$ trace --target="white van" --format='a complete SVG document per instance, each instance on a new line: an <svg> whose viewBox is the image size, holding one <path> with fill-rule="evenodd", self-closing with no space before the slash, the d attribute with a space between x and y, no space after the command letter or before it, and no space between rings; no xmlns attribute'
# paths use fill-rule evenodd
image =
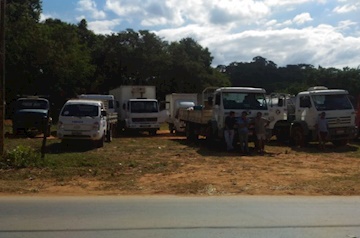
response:
<svg viewBox="0 0 360 238"><path fill-rule="evenodd" d="M99 100L77 99L71 99L66 102L61 110L59 117L57 133L58 138L62 140L91 140L96 142L97 147L102 147L104 143L107 129L106 112L103 102Z"/></svg>

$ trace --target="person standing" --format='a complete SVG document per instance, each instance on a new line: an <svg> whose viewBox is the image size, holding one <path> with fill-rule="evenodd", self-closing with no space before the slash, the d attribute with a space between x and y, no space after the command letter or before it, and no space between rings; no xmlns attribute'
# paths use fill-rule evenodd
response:
<svg viewBox="0 0 360 238"><path fill-rule="evenodd" d="M262 113L260 112L258 112L254 121L255 132L257 141L257 151L262 154L265 152L264 150L266 139L266 128L269 124L270 121L265 118L262 117Z"/></svg>
<svg viewBox="0 0 360 238"><path fill-rule="evenodd" d="M227 151L231 151L234 149L233 144L234 134L234 128L236 120L235 119L235 113L234 111L230 111L228 116L225 119L224 137L226 143L227 149Z"/></svg>
<svg viewBox="0 0 360 238"><path fill-rule="evenodd" d="M248 137L250 120L247 117L247 112L245 111L243 111L240 118L239 118L237 122L238 128L239 141L241 150L241 152L246 154L249 153L248 142Z"/></svg>
<svg viewBox="0 0 360 238"><path fill-rule="evenodd" d="M325 112L321 112L317 120L316 125L317 132L319 141L319 147L320 149L324 149L328 134L328 123L326 117L325 119L326 114Z"/></svg>

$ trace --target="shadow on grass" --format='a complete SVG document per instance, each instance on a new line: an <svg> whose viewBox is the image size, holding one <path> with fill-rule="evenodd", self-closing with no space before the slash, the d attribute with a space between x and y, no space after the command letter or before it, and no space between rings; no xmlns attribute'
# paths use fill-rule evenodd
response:
<svg viewBox="0 0 360 238"><path fill-rule="evenodd" d="M324 149L320 149L317 142L312 142L302 147L289 145L289 143L285 142L279 142L275 140L271 140L271 141L267 143L267 146L274 146L287 147L292 150L294 151L308 153L315 154L320 153L318 154L329 153L345 153L358 151L360 143L360 141L358 142L354 141L350 141L347 145L341 146L336 146L329 142L325 144L325 148Z"/></svg>
<svg viewBox="0 0 360 238"><path fill-rule="evenodd" d="M55 154L70 153L74 153L85 152L97 149L92 141L88 141L74 140L65 143L59 142L52 143L47 145L46 148L46 153L49 154Z"/></svg>
<svg viewBox="0 0 360 238"><path fill-rule="evenodd" d="M253 155L257 156L259 155L272 156L276 156L278 153L272 153L268 152L263 154L256 152L255 146L253 142L249 142L249 153L243 154L240 149L240 145L236 143L234 150L230 151L231 152L226 151L226 147L224 143L219 141L209 145L206 139L201 139L196 140L176 139L171 139L171 140L183 145L185 145L194 148L200 155L207 156L222 156L237 155L242 156L244 155L249 156ZM360 144L360 140L356 141L350 141L347 145L343 146L336 146L329 142L325 145L325 149L318 149L318 143L310 143L303 147L290 146L287 142L279 142L275 140L272 140L266 143L266 147L283 147L293 151L306 153L313 154L336 153L342 153L355 152L359 150Z"/></svg>

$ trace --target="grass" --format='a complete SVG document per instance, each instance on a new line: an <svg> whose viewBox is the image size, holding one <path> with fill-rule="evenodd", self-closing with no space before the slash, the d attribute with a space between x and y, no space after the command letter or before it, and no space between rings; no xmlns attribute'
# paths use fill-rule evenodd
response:
<svg viewBox="0 0 360 238"><path fill-rule="evenodd" d="M252 164L251 160L260 161L252 157L249 161L243 162L244 158L236 154L229 154L220 149L210 149L203 145L201 139L198 143L192 144L180 139L171 139L160 136L153 136L143 135L114 138L113 142L105 144L103 148L94 148L91 143L85 143L75 142L65 148L57 138L47 139L46 151L43 166L20 168L0 168L0 192L20 193L33 193L42 189L42 182L50 181L54 184L66 185L75 180L88 179L102 182L97 189L103 191L115 189L120 190L139 191L138 181L145 175L161 175L165 177L179 172L185 167L194 163L212 167L225 166L231 161L236 161L238 167L231 167L227 170L255 171L267 166L262 164L258 167ZM272 153L266 157L276 161L278 168L291 171L298 169L307 169L305 165L296 160L296 156L303 157L316 155L326 158L330 157L335 153L356 159L360 158L359 141L355 141L345 147L334 147L329 144L327 150L319 151L314 143L305 148L291 148L272 141L265 148ZM212 194L216 192L205 179L195 178L188 181L182 181L178 183L169 185L168 191L174 194ZM298 184L306 188L314 188L320 190L320 186L327 187L330 193L335 193L336 188L327 184L336 183L351 186L360 182L359 172L334 177L330 177L319 180L306 181ZM5 141L5 150L12 150L20 145L31 147L40 155L42 139L16 138L7 137ZM289 155L294 159L277 160L277 154ZM40 181L37 187L30 186L32 181ZM311 165L309 169L321 169ZM85 188L88 186L83 184L79 187ZM355 189L355 194L360 192ZM352 191L349 189L344 192Z"/></svg>

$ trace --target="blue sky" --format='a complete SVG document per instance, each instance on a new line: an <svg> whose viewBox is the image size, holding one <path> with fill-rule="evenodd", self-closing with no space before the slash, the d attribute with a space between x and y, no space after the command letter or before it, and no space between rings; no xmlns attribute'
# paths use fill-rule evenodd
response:
<svg viewBox="0 0 360 238"><path fill-rule="evenodd" d="M88 28L98 34L109 34L119 32L129 28L136 30L149 30L169 42L178 41L186 37L191 37L204 47L208 48L214 58L213 63L214 67L220 64L227 65L232 62L250 62L256 56L261 56L281 66L289 64L311 64L315 66L343 68L347 66L353 68L360 68L360 0L180 0L46 0L42 0L43 6L42 20L49 18L56 18L65 22L77 24L81 19L86 19L88 23Z"/></svg>

